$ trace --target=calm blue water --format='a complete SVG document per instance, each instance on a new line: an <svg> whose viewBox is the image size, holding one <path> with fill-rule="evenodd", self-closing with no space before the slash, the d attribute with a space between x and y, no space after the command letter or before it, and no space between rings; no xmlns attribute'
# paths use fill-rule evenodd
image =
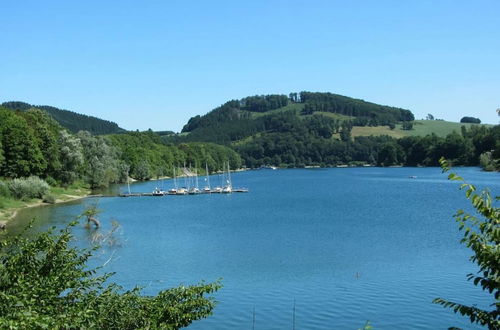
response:
<svg viewBox="0 0 500 330"><path fill-rule="evenodd" d="M99 206L103 211L100 218L108 229L111 218L119 221L123 228L117 235L121 245L104 248L91 262L100 266L112 257L103 270L116 273L114 281L128 288L138 285L145 286L144 292L150 294L171 286L196 283L200 280L212 281L222 277L224 286L215 296L219 302L212 317L192 324L191 329L252 329L253 311L255 307L255 329L291 329L295 299L295 329L359 329L368 319L376 329L445 329L452 325L474 330L467 320L431 302L436 296L482 307L490 303L488 297L466 280L466 275L476 269L468 260L470 252L459 244L460 234L452 216L457 209L468 206L456 183L449 182L438 168L341 168L335 169L260 170L233 174L234 185L250 187L249 194L116 198L100 198ZM82 202L36 209L40 228L55 224L61 226L96 199L88 199ZM457 172L479 187L487 186L497 195L500 191L500 174L482 172L475 168L459 168ZM150 182L131 185L133 191L149 192L163 183ZM87 245L88 233L80 225L75 232L82 245ZM172 182L164 181L165 188L169 188ZM33 215L30 211L20 215L26 217Z"/></svg>

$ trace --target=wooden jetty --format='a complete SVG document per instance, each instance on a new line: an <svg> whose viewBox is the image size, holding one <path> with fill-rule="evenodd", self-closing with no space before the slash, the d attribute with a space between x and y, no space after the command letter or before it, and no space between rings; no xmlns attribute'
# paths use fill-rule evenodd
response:
<svg viewBox="0 0 500 330"><path fill-rule="evenodd" d="M162 193L164 194L152 193L126 193L118 194L118 197L154 197L173 196L189 196L189 194L170 194L166 192ZM236 188L232 190L232 193L248 193L250 189L246 188ZM219 190L214 190L209 193L214 194L218 194L222 192ZM208 193L204 193L202 194L193 194L196 195L203 195ZM115 197L113 196L100 196L103 197Z"/></svg>

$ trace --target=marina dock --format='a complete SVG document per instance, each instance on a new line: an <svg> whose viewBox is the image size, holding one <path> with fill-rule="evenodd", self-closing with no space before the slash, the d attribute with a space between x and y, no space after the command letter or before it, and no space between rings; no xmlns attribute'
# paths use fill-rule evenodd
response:
<svg viewBox="0 0 500 330"><path fill-rule="evenodd" d="M118 194L118 197L153 197L174 196L180 196L197 195L218 194L242 193L248 193L250 189L246 188L234 188L231 193L223 192L220 190L213 190L209 192L207 192L192 194L187 193L185 194L171 194L167 192L157 193L151 193L153 192L145 193L126 193ZM110 196L108 197L112 197L114 196ZM101 196L104 197L106 196Z"/></svg>

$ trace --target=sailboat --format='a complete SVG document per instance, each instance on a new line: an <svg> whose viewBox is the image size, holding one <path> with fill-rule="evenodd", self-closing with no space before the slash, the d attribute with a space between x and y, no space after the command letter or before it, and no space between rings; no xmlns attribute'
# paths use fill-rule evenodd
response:
<svg viewBox="0 0 500 330"><path fill-rule="evenodd" d="M188 192L191 195L196 194L200 194L201 192L199 188L198 179L198 177L196 165L195 163L195 186L190 188Z"/></svg>
<svg viewBox="0 0 500 330"><path fill-rule="evenodd" d="M178 190L177 187L176 175L175 171L175 167L173 167L173 175L174 183L174 187L168 190L167 194L170 195L176 195Z"/></svg>
<svg viewBox="0 0 500 330"><path fill-rule="evenodd" d="M205 193L211 193L210 183L209 176L208 165L206 162L206 175L205 182L206 180L206 185L203 189L202 192Z"/></svg>
<svg viewBox="0 0 500 330"><path fill-rule="evenodd" d="M188 185L187 180L186 171L185 173L186 166L184 162L183 173L184 171L184 186L178 189L176 194L179 195L187 195L188 193L188 189L185 187Z"/></svg>
<svg viewBox="0 0 500 330"><path fill-rule="evenodd" d="M221 192L224 193L232 193L232 186L230 172L230 167L229 162L228 160L227 167L228 172L227 174L226 185L222 188Z"/></svg>

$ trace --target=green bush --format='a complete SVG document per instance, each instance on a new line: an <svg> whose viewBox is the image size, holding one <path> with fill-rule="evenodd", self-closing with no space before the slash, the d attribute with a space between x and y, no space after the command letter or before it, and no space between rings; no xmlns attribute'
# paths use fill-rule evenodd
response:
<svg viewBox="0 0 500 330"><path fill-rule="evenodd" d="M10 181L8 185L11 194L14 198L25 200L35 198L41 198L48 192L50 188L48 184L43 180L35 176L32 176L28 178L17 178Z"/></svg>
<svg viewBox="0 0 500 330"><path fill-rule="evenodd" d="M142 295L139 287L128 291L115 284L107 284L111 274L96 276L96 269L88 269L87 262L91 256L91 251L82 251L73 247L73 238L68 227L55 234L51 231L39 234L35 237L26 238L19 236L0 242L0 313L0 329L178 329L210 315L215 305L214 299L209 296L221 287L219 282L177 287L161 291L155 296Z"/></svg>
<svg viewBox="0 0 500 330"><path fill-rule="evenodd" d="M45 177L45 182L51 186L57 186L58 184L57 182L53 177L49 176L46 179Z"/></svg>
<svg viewBox="0 0 500 330"><path fill-rule="evenodd" d="M48 193L44 195L42 199L44 203L54 204L56 200L55 196L53 195L54 194Z"/></svg>
<svg viewBox="0 0 500 330"><path fill-rule="evenodd" d="M469 318L470 322L486 326L490 329L500 329L500 213L500 208L498 204L500 196L493 198L487 189L477 194L475 186L466 182L463 178L454 173L450 173L447 179L460 182L460 189L465 191L465 196L471 203L476 212L468 213L463 210L458 210L454 217L464 235L460 242L475 252L469 259L478 266L478 272L466 275L469 281L491 295L492 300L497 301L485 309L478 308L476 304L469 306L437 297L433 302L441 305ZM449 171L449 166L443 157L440 161L444 173Z"/></svg>
<svg viewBox="0 0 500 330"><path fill-rule="evenodd" d="M10 195L10 191L8 186L6 182L2 181L0 181L0 196L7 197L11 196Z"/></svg>

